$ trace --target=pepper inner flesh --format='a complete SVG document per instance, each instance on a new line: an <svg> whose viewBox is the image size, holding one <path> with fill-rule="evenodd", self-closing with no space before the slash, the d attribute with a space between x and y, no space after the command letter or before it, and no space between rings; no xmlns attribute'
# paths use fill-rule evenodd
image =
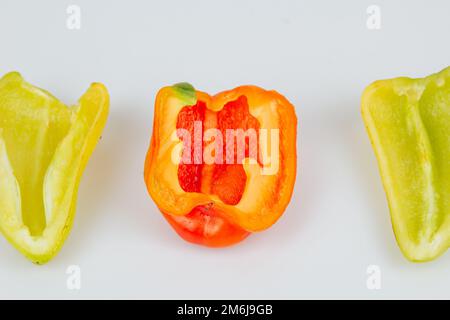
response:
<svg viewBox="0 0 450 320"><path fill-rule="evenodd" d="M177 119L177 129L183 129L189 131L191 139L190 143L191 163L180 163L178 167L178 178L181 188L186 192L199 192L218 196L220 200L229 205L237 205L241 199L245 188L247 177L239 157L238 146L239 141L245 141L244 152L246 158L256 154L256 159L259 163L258 154L253 148L259 149L259 142L258 133L260 126L259 121L249 113L249 108L246 96L241 96L235 100L227 103L218 112L208 109L205 103L199 100L195 105L182 107ZM208 129L215 129L222 134L222 155L214 155L221 157L222 163L215 162L211 164L205 163L203 158L198 164L194 160L199 154L194 145L197 133L194 123L201 124L203 136ZM202 141L200 154L203 155L208 144L215 144L219 143L217 138L213 138L208 141ZM230 143L230 132L240 134L251 131L255 133L253 143L251 143L252 135L233 136ZM229 147L227 151L227 139ZM254 152L250 152L251 147Z"/></svg>
<svg viewBox="0 0 450 320"><path fill-rule="evenodd" d="M10 97L0 102L0 113L2 117L0 121L0 138L4 140L9 161L19 186L21 197L21 212L23 224L27 226L32 236L41 236L46 227L46 218L44 204L44 183L47 170L58 145L69 130L71 113L65 106L46 100L19 106L15 105L16 97Z"/></svg>

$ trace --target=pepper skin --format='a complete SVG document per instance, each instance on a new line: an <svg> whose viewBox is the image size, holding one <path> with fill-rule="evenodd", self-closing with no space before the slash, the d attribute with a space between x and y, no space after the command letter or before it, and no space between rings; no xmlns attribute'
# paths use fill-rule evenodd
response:
<svg viewBox="0 0 450 320"><path fill-rule="evenodd" d="M433 260L446 251L450 244L450 67L440 72L421 79L413 79L404 77L388 80L377 81L367 87L362 97L362 115L376 155L384 187L389 204L393 229L400 248L407 259L417 262Z"/></svg>
<svg viewBox="0 0 450 320"><path fill-rule="evenodd" d="M102 84L94 83L80 99L76 106L68 107L47 92L25 82L19 73L13 72L4 76L0 81L0 230L4 235L19 251L33 262L39 264L45 263L54 257L62 246L71 228L75 212L77 192L82 173L99 139L107 118L109 106L109 98L107 90Z"/></svg>
<svg viewBox="0 0 450 320"><path fill-rule="evenodd" d="M240 242L251 233L261 231L275 223L285 210L291 198L296 176L296 132L297 120L293 106L281 95L274 91L267 91L255 86L243 86L212 96L194 89L190 84L182 83L176 85L162 88L156 96L153 130L150 147L146 158L144 178L150 195L167 220L180 236L190 242L211 247L224 247ZM216 138L208 140L205 133L210 129L226 136L227 130L255 130L258 134L258 152L251 153L250 137L245 143L245 158L235 158L236 162L213 162L189 163L173 161L173 154L184 155L185 141L177 134L180 129L195 135L195 123L200 123L202 143L200 149L204 158L205 151L210 147L214 149L214 158L222 152L228 156L224 141L221 147ZM262 154L263 145L268 150L275 150L277 155L268 161ZM273 136L272 132L278 132L278 149ZM263 140L263 131L269 132L270 139ZM238 140L236 139L230 149L236 151Z"/></svg>

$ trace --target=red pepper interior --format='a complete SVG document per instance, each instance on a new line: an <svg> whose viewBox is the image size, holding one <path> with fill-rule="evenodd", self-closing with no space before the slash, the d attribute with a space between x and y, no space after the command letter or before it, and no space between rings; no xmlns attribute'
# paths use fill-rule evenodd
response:
<svg viewBox="0 0 450 320"><path fill-rule="evenodd" d="M178 115L177 122L177 129L184 129L190 132L191 142L191 155L192 163L180 163L178 167L178 177L181 188L187 192L199 192L216 195L225 203L231 205L236 205L241 200L245 187L247 178L242 165L237 162L237 148L236 143L237 139L234 139L234 159L233 164L226 164L226 129L253 129L258 133L260 126L258 120L249 113L249 108L246 96L241 96L237 99L226 103L221 110L217 112L209 110L204 102L198 101L194 106L185 106ZM194 155L194 124L195 120L201 122L203 135L208 128L216 128L222 133L223 141L223 164L206 164L202 158L201 163L193 163ZM245 157L250 157L249 146L249 138L246 136L245 145ZM202 155L207 142L203 142L201 146ZM211 143L216 143L214 138Z"/></svg>

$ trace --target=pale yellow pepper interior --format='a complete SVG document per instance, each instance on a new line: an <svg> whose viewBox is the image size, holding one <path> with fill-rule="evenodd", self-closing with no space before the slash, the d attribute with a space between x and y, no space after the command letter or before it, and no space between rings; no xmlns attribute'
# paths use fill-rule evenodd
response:
<svg viewBox="0 0 450 320"><path fill-rule="evenodd" d="M107 117L109 102L108 92L102 84L93 84L80 100L78 105L69 108L47 92L26 83L18 73L9 73L0 80L0 229L14 246L34 262L43 263L52 258L60 248L70 228L73 219L78 185L83 169L99 138Z"/></svg>

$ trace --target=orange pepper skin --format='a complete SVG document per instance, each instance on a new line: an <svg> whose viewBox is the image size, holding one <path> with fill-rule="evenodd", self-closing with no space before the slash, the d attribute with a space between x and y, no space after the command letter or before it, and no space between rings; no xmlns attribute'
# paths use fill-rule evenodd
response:
<svg viewBox="0 0 450 320"><path fill-rule="evenodd" d="M189 242L210 247L223 247L235 244L243 240L253 232L258 232L266 229L275 223L284 212L291 198L295 182L297 158L296 151L297 119L293 105L285 98L275 91L267 91L255 86L243 86L211 96L201 91L197 91L187 84L163 87L156 96L152 138L145 162L144 171L144 178L149 194L168 222L183 239ZM253 163L245 162L230 165L205 164L198 167L189 165L182 168L182 164L174 162L172 156L180 141L174 138L174 134L181 124L185 128L192 128L191 119L201 119L204 128L210 127L224 131L229 128L240 129L276 129L278 142L277 155L268 162L260 161L261 149ZM270 140L266 149L273 149L272 145L277 146ZM258 149L262 140L258 134ZM270 165L276 168L272 173Z"/></svg>

